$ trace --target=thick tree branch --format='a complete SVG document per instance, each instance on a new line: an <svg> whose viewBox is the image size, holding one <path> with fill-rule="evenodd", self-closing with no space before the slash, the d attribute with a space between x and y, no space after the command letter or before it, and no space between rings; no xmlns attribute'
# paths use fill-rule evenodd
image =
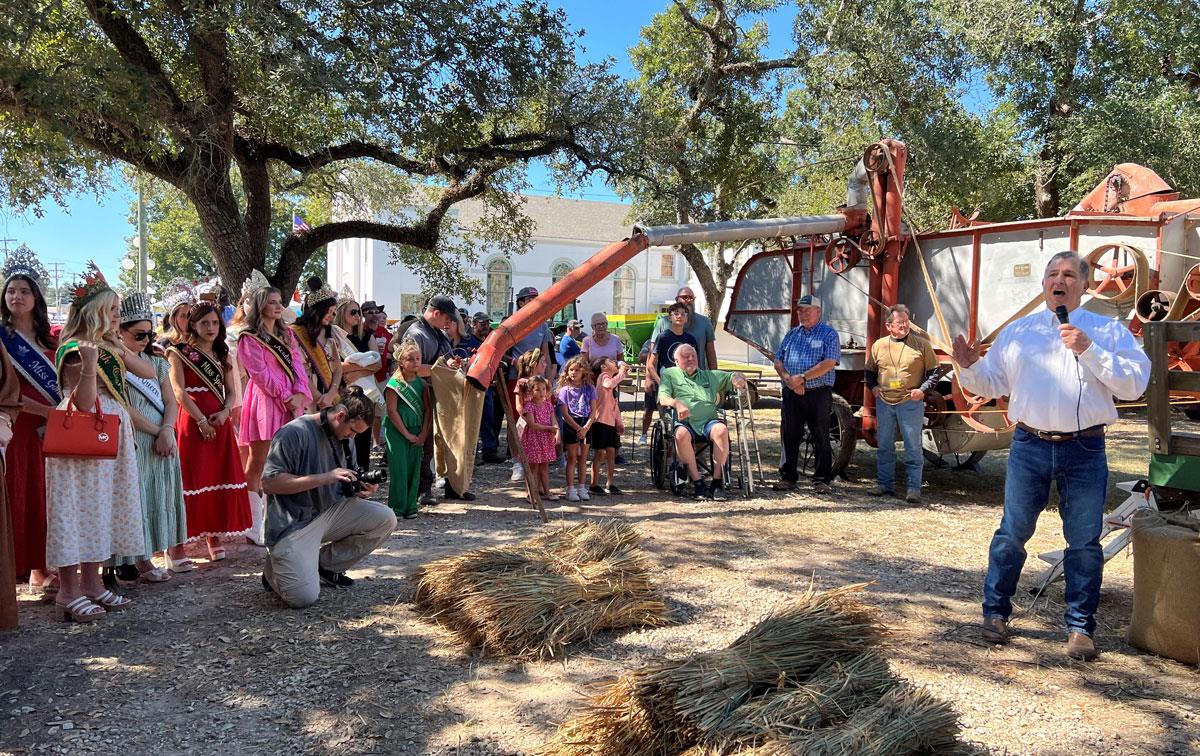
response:
<svg viewBox="0 0 1200 756"><path fill-rule="evenodd" d="M187 114L185 106L170 79L144 39L109 0L83 0L88 13L105 34L123 60L147 78L150 90L158 96L154 100L157 110L165 119L186 128Z"/></svg>
<svg viewBox="0 0 1200 756"><path fill-rule="evenodd" d="M371 159L393 166L411 174L425 176L432 176L439 173L439 166L410 159L384 147L360 141L352 141L337 145L306 155L286 145L275 143L254 144L246 140L247 145L253 144L253 148L266 159L279 161L301 173L308 173L322 168L336 162L355 159Z"/></svg>

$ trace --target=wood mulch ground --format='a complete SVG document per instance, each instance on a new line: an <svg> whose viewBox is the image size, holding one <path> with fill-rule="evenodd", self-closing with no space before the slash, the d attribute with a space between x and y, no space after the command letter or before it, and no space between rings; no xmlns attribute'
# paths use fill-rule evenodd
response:
<svg viewBox="0 0 1200 756"><path fill-rule="evenodd" d="M134 609L90 626L54 624L50 606L24 597L20 630L0 637L0 753L321 754L394 753L493 754L526 752L544 743L596 681L625 671L651 657L725 646L771 607L813 584L821 588L872 580L865 599L879 608L891 632L889 658L897 671L953 703L960 714L966 737L999 754L1200 753L1200 678L1196 669L1138 652L1123 641L1131 609L1133 560L1121 554L1106 569L1097 640L1104 653L1094 664L1075 663L1063 656L1061 582L1033 604L1022 591L1014 642L1002 648L981 643L976 625L988 542L998 522L1005 453L989 453L979 473L927 468L925 502L916 508L868 497L875 453L861 444L848 475L828 497L801 491L723 502L676 501L649 486L644 455L624 466L617 481L630 495L550 507L552 524L594 517L623 517L639 529L678 621L667 628L605 635L559 662L517 663L463 653L445 632L418 617L410 604L412 569L431 559L481 546L528 538L544 528L518 497L507 466L483 466L476 477L477 502L445 502L400 525L390 541L355 570L353 589L325 591L317 605L302 611L285 610L258 583L263 550L247 545L231 546L230 558L157 586L133 586ZM1132 479L1145 472L1144 420L1133 415L1114 428L1111 452L1114 479ZM1047 512L1029 550L1031 555L1061 547L1056 512ZM776 458L778 410L759 412L764 460ZM1031 558L1025 586L1041 567Z"/></svg>

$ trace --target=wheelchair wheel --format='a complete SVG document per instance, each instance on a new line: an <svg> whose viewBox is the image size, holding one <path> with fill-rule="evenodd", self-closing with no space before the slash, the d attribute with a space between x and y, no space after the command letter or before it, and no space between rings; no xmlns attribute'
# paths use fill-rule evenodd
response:
<svg viewBox="0 0 1200 756"><path fill-rule="evenodd" d="M649 453L652 481L655 487L660 490L666 490L668 482L668 450L665 443L664 435L661 423L655 423L652 429Z"/></svg>

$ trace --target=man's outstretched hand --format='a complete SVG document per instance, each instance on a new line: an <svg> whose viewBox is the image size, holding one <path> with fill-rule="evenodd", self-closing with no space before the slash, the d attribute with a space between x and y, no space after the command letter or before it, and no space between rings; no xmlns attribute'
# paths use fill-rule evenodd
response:
<svg viewBox="0 0 1200 756"><path fill-rule="evenodd" d="M955 363L961 367L965 368L969 367L979 360L982 350L981 346L977 340L968 343L964 337L960 334L955 337L952 347L952 356Z"/></svg>

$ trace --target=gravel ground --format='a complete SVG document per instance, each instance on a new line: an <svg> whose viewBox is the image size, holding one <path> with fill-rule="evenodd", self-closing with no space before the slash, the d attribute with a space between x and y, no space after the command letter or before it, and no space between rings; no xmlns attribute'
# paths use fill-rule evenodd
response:
<svg viewBox="0 0 1200 756"><path fill-rule="evenodd" d="M418 617L410 606L412 569L429 560L475 547L526 538L544 528L508 480L508 466L480 467L474 503L446 502L401 525L383 548L350 573L359 582L349 590L326 590L314 608L287 611L258 585L263 550L247 545L231 545L230 558L157 586L132 586L133 610L88 626L54 624L50 606L24 596L19 631L0 637L0 752L208 754L377 753L498 754L535 750L575 710L594 682L629 669L648 657L719 647L733 640L757 618L801 589L873 581L865 599L880 608L891 631L890 659L897 671L952 702L961 715L966 737L999 754L1200 753L1200 681L1196 669L1141 653L1123 643L1132 600L1132 561L1123 553L1107 565L1097 636L1101 659L1086 665L1065 659L1060 628L1062 586L1052 586L1031 609L1029 594L1021 594L1014 642L1002 648L981 643L976 624L988 540L998 521L1004 453L989 453L979 472L927 469L924 505L914 508L867 497L875 454L861 444L845 481L823 498L804 491L723 502L672 501L649 485L644 456L623 467L617 481L630 495L595 499L586 505L548 505L552 523L590 517L624 517L641 531L678 622L665 628L601 636L561 662L517 663L465 654L445 632ZM1145 466L1144 421L1133 416L1115 428L1111 453L1114 479L1134 479ZM1056 513L1048 511L1029 551L1033 554L1061 547ZM759 412L764 460L776 454L778 411Z"/></svg>

